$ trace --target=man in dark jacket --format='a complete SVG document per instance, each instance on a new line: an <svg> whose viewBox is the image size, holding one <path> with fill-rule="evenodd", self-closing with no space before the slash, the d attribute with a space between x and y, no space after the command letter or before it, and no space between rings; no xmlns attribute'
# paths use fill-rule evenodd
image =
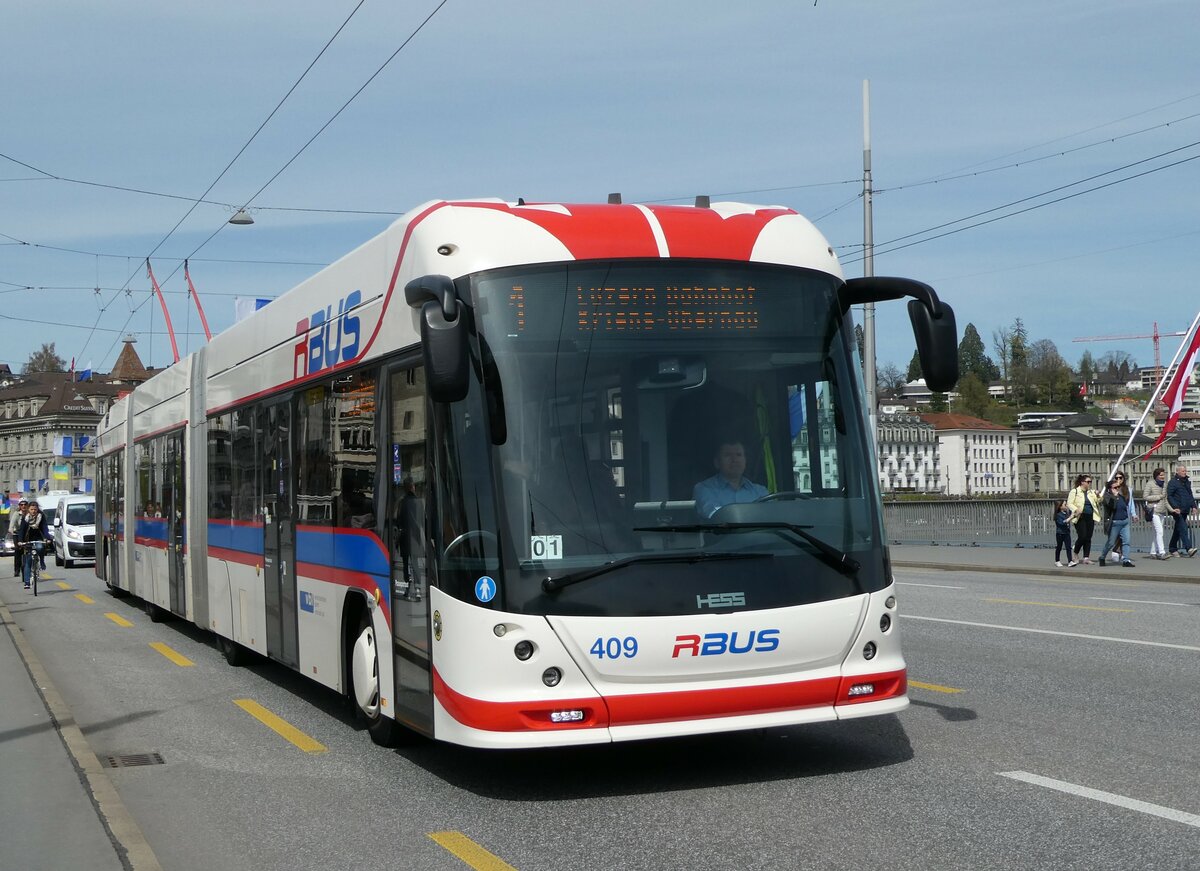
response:
<svg viewBox="0 0 1200 871"><path fill-rule="evenodd" d="M1187 523L1190 513L1196 509L1197 502L1193 493L1186 466L1180 464L1177 468L1175 475L1167 485L1166 494L1169 513L1174 517L1174 526L1168 547L1169 552L1181 556L1185 555L1192 557L1196 552Z"/></svg>

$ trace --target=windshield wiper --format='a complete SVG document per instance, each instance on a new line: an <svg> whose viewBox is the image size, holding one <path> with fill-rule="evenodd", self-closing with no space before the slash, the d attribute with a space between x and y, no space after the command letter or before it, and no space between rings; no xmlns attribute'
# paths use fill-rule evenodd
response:
<svg viewBox="0 0 1200 871"><path fill-rule="evenodd" d="M782 530L792 533L814 547L822 561L846 576L853 576L861 569L861 564L851 556L807 532L812 527L779 521L766 521L762 522L724 522L685 524L653 527L638 527L633 530L637 532L711 532L719 534L747 530Z"/></svg>
<svg viewBox="0 0 1200 871"><path fill-rule="evenodd" d="M570 585L596 577L626 566L639 563L692 563L704 561L711 561L774 558L771 553L730 552L701 552L688 553L637 555L614 560L595 567L556 577L545 577L541 584L544 591L548 593L556 591Z"/></svg>

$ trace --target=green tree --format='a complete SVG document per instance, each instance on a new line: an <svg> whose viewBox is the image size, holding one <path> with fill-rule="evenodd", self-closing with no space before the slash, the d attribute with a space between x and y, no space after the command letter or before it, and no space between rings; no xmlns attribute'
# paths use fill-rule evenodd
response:
<svg viewBox="0 0 1200 871"><path fill-rule="evenodd" d="M932 393L929 408L931 412L946 412L948 409L947 397L945 393Z"/></svg>
<svg viewBox="0 0 1200 871"><path fill-rule="evenodd" d="M986 384L999 378L1000 372L996 365L987 354L984 344L974 324L968 323L963 332L963 336L958 348L959 369L960 377L968 373L974 373L980 381Z"/></svg>
<svg viewBox="0 0 1200 871"><path fill-rule="evenodd" d="M908 366L906 377L906 382L911 382L919 379L923 377L923 373L921 368L919 352L915 350Z"/></svg>
<svg viewBox="0 0 1200 871"><path fill-rule="evenodd" d="M963 412L976 417L985 418L992 403L986 386L974 372L969 372L961 376L956 388L959 395L959 407Z"/></svg>
<svg viewBox="0 0 1200 871"><path fill-rule="evenodd" d="M1094 380L1098 370L1098 366L1094 357L1090 351L1085 350L1081 356L1078 367L1079 381L1089 383Z"/></svg>
<svg viewBox="0 0 1200 871"><path fill-rule="evenodd" d="M865 335L861 324L856 324L854 328L854 333L860 361L866 364L865 355Z"/></svg>
<svg viewBox="0 0 1200 871"><path fill-rule="evenodd" d="M39 350L32 353L22 369L25 374L35 373L66 372L66 362L55 353L55 343L44 343Z"/></svg>

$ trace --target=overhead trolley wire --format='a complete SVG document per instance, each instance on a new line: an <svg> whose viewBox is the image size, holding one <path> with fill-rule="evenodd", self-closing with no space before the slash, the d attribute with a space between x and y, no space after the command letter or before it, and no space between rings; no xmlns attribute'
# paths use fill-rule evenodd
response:
<svg viewBox="0 0 1200 871"><path fill-rule="evenodd" d="M446 4L449 0L442 0L438 4L383 63L304 144L287 162L240 207L245 209L291 165L342 113L366 88L409 44ZM190 260L227 226L227 222L222 222L210 236L197 246L185 260ZM136 306L131 312L126 324L149 298ZM164 279L163 284L180 270L182 263ZM115 348L115 341L105 356Z"/></svg>
<svg viewBox="0 0 1200 871"><path fill-rule="evenodd" d="M195 199L191 206L175 225L146 256L147 262L157 251L176 231L228 171L265 127L308 74L361 7L366 0L360 0L329 39L260 125L208 187L200 197ZM124 283L122 290L126 289L141 268L140 264ZM92 338L90 333L78 355L80 357ZM96 321L97 326L107 307L102 306ZM168 277L172 276L178 271L178 267ZM116 299L116 294L109 304Z"/></svg>

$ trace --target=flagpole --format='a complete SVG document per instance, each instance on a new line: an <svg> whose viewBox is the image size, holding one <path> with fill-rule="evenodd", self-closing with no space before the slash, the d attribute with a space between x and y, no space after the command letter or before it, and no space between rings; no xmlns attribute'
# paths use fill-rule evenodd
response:
<svg viewBox="0 0 1200 871"><path fill-rule="evenodd" d="M1107 476L1106 481L1111 481L1116 470L1124 459L1149 412L1157 400L1173 369L1184 351L1189 345L1195 331L1200 323L1200 312L1194 319L1170 364L1163 373L1147 405L1137 423L1132 430L1130 437Z"/></svg>

